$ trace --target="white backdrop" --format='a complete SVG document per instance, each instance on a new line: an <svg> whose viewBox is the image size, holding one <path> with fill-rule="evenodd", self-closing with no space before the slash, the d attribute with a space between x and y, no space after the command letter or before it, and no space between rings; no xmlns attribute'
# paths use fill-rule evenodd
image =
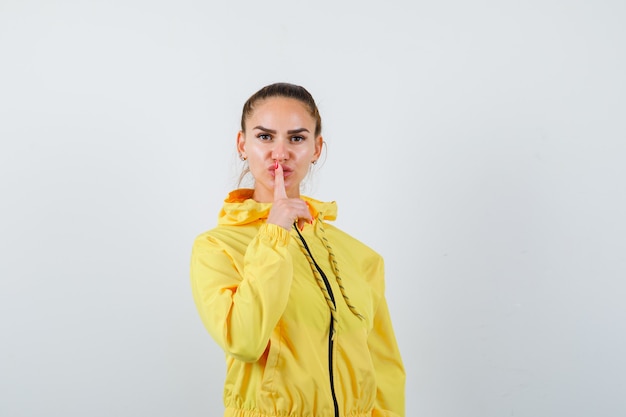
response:
<svg viewBox="0 0 626 417"><path fill-rule="evenodd" d="M626 4L622 1L419 1L351 2L238 1L228 2L120 0L64 1L0 0L0 415L8 417L55 416L221 416L223 356L201 324L191 297L188 268L192 241L197 234L213 226L224 196L235 184L239 166L234 147L241 107L250 94L270 82L287 81L305 85L317 100L323 117L328 156L309 184L308 195L339 202L338 225L380 252L387 261L387 295L407 370L407 416L450 417L581 417L626 415L626 331L626 252Z"/></svg>

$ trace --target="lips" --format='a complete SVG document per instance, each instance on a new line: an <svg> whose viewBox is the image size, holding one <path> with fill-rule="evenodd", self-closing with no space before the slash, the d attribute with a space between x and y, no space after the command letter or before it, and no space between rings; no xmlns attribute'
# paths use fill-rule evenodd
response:
<svg viewBox="0 0 626 417"><path fill-rule="evenodd" d="M287 177L293 173L293 170L289 167L283 165L282 167L283 171L283 176ZM273 177L275 173L275 168L273 163L269 169L268 169L270 172Z"/></svg>

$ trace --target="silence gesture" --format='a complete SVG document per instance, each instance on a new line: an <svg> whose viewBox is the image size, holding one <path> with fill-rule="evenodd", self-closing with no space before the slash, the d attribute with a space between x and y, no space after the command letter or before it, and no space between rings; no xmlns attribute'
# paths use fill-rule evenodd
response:
<svg viewBox="0 0 626 417"><path fill-rule="evenodd" d="M290 230L295 221L301 231L305 222L312 222L312 217L305 201L299 198L288 198L285 187L283 172L282 166L277 161L275 164L274 189L274 201L268 217L268 223L275 224L284 228Z"/></svg>

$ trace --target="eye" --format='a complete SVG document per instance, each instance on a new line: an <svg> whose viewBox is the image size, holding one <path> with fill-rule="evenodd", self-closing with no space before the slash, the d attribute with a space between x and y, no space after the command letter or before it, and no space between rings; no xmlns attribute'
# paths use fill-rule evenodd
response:
<svg viewBox="0 0 626 417"><path fill-rule="evenodd" d="M266 133L261 133L257 135L257 138L261 140L262 141L267 141L271 140L271 135L270 135Z"/></svg>
<svg viewBox="0 0 626 417"><path fill-rule="evenodd" d="M305 140L306 139L302 136L293 136L292 138L291 136L291 141L294 142L301 142Z"/></svg>

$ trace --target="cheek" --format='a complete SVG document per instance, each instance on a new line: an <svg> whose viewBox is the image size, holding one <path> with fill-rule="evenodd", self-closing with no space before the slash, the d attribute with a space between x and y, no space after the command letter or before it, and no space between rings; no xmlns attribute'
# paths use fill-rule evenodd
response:
<svg viewBox="0 0 626 417"><path fill-rule="evenodd" d="M261 164L263 162L264 158L263 154L258 148L254 147L249 147L247 151L248 161L250 166L257 165Z"/></svg>
<svg viewBox="0 0 626 417"><path fill-rule="evenodd" d="M259 171L262 165L262 164L258 159L252 158L248 158L248 165L251 172L255 174Z"/></svg>
<svg viewBox="0 0 626 417"><path fill-rule="evenodd" d="M308 169L308 165L314 158L314 149L307 149L305 150L299 154L298 158L302 166Z"/></svg>
<svg viewBox="0 0 626 417"><path fill-rule="evenodd" d="M264 157L258 153L254 152L252 154L248 154L248 166L252 174L256 177L256 176L263 175L267 168L268 163Z"/></svg>

